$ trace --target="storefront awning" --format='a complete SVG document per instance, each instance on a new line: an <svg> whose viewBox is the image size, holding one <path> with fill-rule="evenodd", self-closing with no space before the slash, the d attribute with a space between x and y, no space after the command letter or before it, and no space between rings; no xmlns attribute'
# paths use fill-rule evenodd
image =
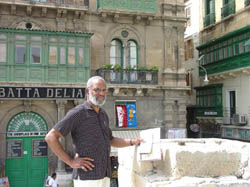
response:
<svg viewBox="0 0 250 187"><path fill-rule="evenodd" d="M140 137L140 130L125 130L127 131L121 130L123 131L112 131L112 135L115 137L127 139L138 138ZM117 156L118 154L118 148L114 147L111 147L111 151L110 156Z"/></svg>

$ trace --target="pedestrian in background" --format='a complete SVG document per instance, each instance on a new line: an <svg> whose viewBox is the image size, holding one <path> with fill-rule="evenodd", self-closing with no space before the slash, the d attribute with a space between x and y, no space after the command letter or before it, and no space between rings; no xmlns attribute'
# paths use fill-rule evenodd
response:
<svg viewBox="0 0 250 187"><path fill-rule="evenodd" d="M56 173L53 173L51 176L50 180L49 181L49 187L59 187L59 185L57 179Z"/></svg>

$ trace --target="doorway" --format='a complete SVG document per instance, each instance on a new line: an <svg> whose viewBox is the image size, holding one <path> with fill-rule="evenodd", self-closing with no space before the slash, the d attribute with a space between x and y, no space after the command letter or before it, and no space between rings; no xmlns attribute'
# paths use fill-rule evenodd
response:
<svg viewBox="0 0 250 187"><path fill-rule="evenodd" d="M48 148L47 144L44 139L47 132L47 125L45 121L39 114L31 112L22 112L13 117L9 122L7 127L6 146L5 172L9 179L10 187L43 187L45 177L48 173Z"/></svg>

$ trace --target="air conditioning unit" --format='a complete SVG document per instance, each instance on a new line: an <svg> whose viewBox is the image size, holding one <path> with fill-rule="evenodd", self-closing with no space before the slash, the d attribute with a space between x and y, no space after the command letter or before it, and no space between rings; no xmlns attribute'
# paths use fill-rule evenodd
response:
<svg viewBox="0 0 250 187"><path fill-rule="evenodd" d="M238 114L234 114L233 117L233 123L236 124L246 124L247 122L246 116Z"/></svg>

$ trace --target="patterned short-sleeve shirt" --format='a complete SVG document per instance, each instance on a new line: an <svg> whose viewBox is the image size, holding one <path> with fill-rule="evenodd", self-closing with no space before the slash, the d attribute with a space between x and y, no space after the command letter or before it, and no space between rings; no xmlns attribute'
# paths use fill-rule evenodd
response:
<svg viewBox="0 0 250 187"><path fill-rule="evenodd" d="M69 111L64 118L53 127L54 129L59 131L64 137L70 132L72 137L73 143L73 148L75 152L79 154L80 157L89 157L95 160L91 163L93 163L95 167L93 169L86 172L80 168L76 169L73 169L73 179L77 179L79 175L81 180L92 180L101 179L105 177L111 177L111 162L109 157L110 153L110 141L113 137L112 132L109 127L109 120L107 114L101 107L98 113L91 107L89 103L85 101L83 104L77 106Z"/></svg>

